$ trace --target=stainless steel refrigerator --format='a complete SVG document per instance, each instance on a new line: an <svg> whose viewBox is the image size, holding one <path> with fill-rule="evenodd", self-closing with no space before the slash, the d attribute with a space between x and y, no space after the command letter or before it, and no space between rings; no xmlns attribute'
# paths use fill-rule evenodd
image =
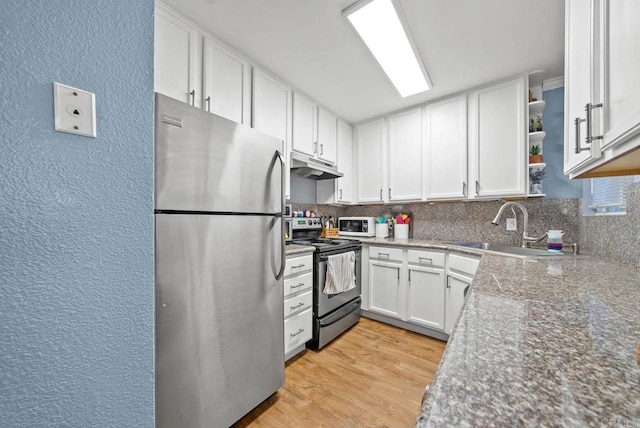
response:
<svg viewBox="0 0 640 428"><path fill-rule="evenodd" d="M228 427L277 390L284 382L283 314L284 218L282 141L156 93L155 104L155 273L156 329L156 427Z"/></svg>

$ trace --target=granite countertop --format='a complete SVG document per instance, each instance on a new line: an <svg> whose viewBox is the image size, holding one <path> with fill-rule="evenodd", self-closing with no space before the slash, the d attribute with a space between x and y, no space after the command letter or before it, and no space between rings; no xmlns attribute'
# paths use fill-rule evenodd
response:
<svg viewBox="0 0 640 428"><path fill-rule="evenodd" d="M640 427L640 270L589 256L568 256L522 259L488 253L435 241L408 240L399 242L373 238L361 240L368 245L394 245L451 250L483 256L432 384L425 396L417 427L448 426L603 426Z"/></svg>
<svg viewBox="0 0 640 428"><path fill-rule="evenodd" d="M306 253L315 251L315 247L311 246L307 246L295 244L287 244L286 247L286 254L287 256L292 255Z"/></svg>

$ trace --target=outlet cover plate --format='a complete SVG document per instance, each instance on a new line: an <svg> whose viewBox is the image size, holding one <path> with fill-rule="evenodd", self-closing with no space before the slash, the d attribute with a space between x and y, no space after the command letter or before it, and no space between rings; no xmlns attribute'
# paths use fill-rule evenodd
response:
<svg viewBox="0 0 640 428"><path fill-rule="evenodd" d="M515 218L507 218L506 221L506 227L507 231L516 231L517 229L517 218L513 217Z"/></svg>
<svg viewBox="0 0 640 428"><path fill-rule="evenodd" d="M55 130L78 135L96 138L96 125L95 94L55 82L54 83L54 116Z"/></svg>

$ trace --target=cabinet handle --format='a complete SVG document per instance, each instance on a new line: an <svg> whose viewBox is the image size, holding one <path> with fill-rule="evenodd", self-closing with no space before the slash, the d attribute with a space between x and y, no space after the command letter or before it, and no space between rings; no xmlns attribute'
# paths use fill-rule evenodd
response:
<svg viewBox="0 0 640 428"><path fill-rule="evenodd" d="M446 288L449 289L451 288L450 283L450 278L452 277L448 276L447 275Z"/></svg>
<svg viewBox="0 0 640 428"><path fill-rule="evenodd" d="M603 139L603 135L597 136L592 136L592 126L591 128L592 120L592 108L599 108L604 107L602 103L595 104L587 103L585 106L586 127L587 133L585 140L586 143L589 144L594 140L599 140Z"/></svg>
<svg viewBox="0 0 640 428"><path fill-rule="evenodd" d="M391 188L389 188L388 191L389 200L391 200Z"/></svg>
<svg viewBox="0 0 640 428"><path fill-rule="evenodd" d="M476 196L479 196L479 186L480 188L479 181L477 180L475 181L476 189Z"/></svg>
<svg viewBox="0 0 640 428"><path fill-rule="evenodd" d="M390 257L389 253L380 253L379 251L378 256L378 258L382 258L383 256L387 258L388 260Z"/></svg>
<svg viewBox="0 0 640 428"><path fill-rule="evenodd" d="M292 266L291 269L297 269L302 268L306 265L304 264L300 264L298 265Z"/></svg>
<svg viewBox="0 0 640 428"><path fill-rule="evenodd" d="M300 283L296 285L292 285L290 288L298 288L303 286L304 284L305 283Z"/></svg>
<svg viewBox="0 0 640 428"><path fill-rule="evenodd" d="M339 193L340 197L339 195L339 200L342 200L343 198L342 193L342 189L339 189Z"/></svg>
<svg viewBox="0 0 640 428"><path fill-rule="evenodd" d="M319 152L318 151L318 143L317 141L313 143L314 148L313 151L315 153Z"/></svg>
<svg viewBox="0 0 640 428"><path fill-rule="evenodd" d="M411 282L411 269L409 269L408 272L408 282Z"/></svg>
<svg viewBox="0 0 640 428"><path fill-rule="evenodd" d="M293 311L305 305L303 304L305 303L301 302L299 304L295 306L291 306L290 309L292 311Z"/></svg>
<svg viewBox="0 0 640 428"><path fill-rule="evenodd" d="M209 95L206 99L207 105L207 111L210 112L210 108L211 98Z"/></svg>
<svg viewBox="0 0 640 428"><path fill-rule="evenodd" d="M300 328L296 333L290 333L290 337L293 338L302 333L303 331L304 333L304 329Z"/></svg>
<svg viewBox="0 0 640 428"><path fill-rule="evenodd" d="M422 263L423 260L428 260L429 265L430 264L433 264L433 259L431 258L422 257L418 257L419 261L419 263Z"/></svg>
<svg viewBox="0 0 640 428"><path fill-rule="evenodd" d="M384 189L380 188L380 199L382 202L383 198L383 190Z"/></svg>
<svg viewBox="0 0 640 428"><path fill-rule="evenodd" d="M574 121L575 129L575 153L578 154L586 150L590 150L590 148L586 147L581 147L580 140L580 124L586 120L576 117Z"/></svg>
<svg viewBox="0 0 640 428"><path fill-rule="evenodd" d="M400 270L401 269L397 268L397 277L399 283L400 280Z"/></svg>
<svg viewBox="0 0 640 428"><path fill-rule="evenodd" d="M195 106L195 90L193 90L190 92L191 98L191 105L194 106Z"/></svg>
<svg viewBox="0 0 640 428"><path fill-rule="evenodd" d="M320 144L320 155L323 155L323 148L324 144Z"/></svg>
<svg viewBox="0 0 640 428"><path fill-rule="evenodd" d="M467 196L466 183L467 182L463 182L462 191L463 197L466 197Z"/></svg>

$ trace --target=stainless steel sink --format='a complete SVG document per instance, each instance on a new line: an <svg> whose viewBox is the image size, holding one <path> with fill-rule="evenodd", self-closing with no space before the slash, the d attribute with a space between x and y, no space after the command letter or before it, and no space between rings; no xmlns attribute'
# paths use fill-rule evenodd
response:
<svg viewBox="0 0 640 428"><path fill-rule="evenodd" d="M483 242L450 242L451 245L455 245L487 251L509 256L523 258L552 257L564 256L567 253L549 251L542 249L526 248Z"/></svg>

